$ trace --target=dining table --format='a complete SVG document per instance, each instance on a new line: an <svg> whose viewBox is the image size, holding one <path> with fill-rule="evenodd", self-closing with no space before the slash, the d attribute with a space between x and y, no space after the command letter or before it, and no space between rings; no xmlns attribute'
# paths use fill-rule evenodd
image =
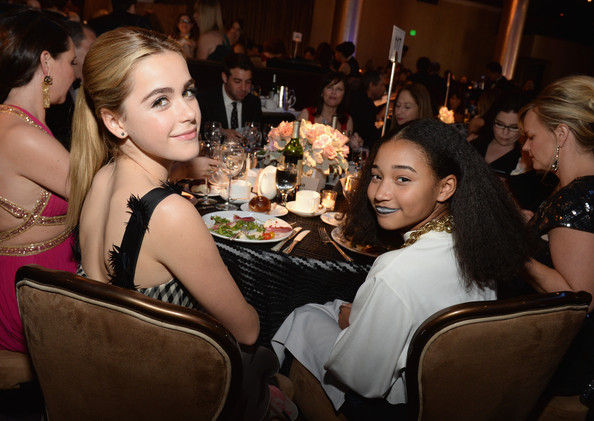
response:
<svg viewBox="0 0 594 421"><path fill-rule="evenodd" d="M347 261L332 244L321 242L319 228L325 229L329 235L335 227L322 221L321 216L305 217L289 212L280 218L295 227L311 231L295 247L289 255L282 252L292 241L288 241L280 251L270 250L276 243L245 242L213 236L221 256L233 278L246 299L257 310L260 320L260 332L257 343L271 348L271 339L286 317L296 308L309 303L324 303L338 298L352 303L358 289L365 279L376 257L359 253L345 247L344 251L353 261ZM204 216L217 210L212 207L197 210ZM344 208L344 204L339 199L337 209Z"/></svg>

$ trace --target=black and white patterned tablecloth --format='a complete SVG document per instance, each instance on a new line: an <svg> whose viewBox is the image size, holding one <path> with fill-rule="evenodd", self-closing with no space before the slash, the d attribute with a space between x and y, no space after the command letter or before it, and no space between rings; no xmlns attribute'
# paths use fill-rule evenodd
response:
<svg viewBox="0 0 594 421"><path fill-rule="evenodd" d="M325 224L318 218L303 218L289 213L284 219L311 231L290 255L270 250L271 244L258 245L236 242L215 238L220 253L231 274L249 303L255 307L259 315L261 327L258 343L270 347L270 340L280 325L292 310L307 303L323 303L338 298L351 302L370 269L373 259L365 256L349 253L355 260L347 263L331 244L322 244L318 232L318 226L324 226L330 231L333 227Z"/></svg>

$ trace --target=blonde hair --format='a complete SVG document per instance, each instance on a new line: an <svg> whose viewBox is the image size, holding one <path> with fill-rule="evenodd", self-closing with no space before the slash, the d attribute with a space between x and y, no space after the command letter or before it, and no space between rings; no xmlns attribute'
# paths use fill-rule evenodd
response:
<svg viewBox="0 0 594 421"><path fill-rule="evenodd" d="M531 110L536 114L543 125L552 131L560 124L564 124L568 126L582 149L587 152L594 153L594 77L582 75L562 78L547 86L538 97L520 110L519 115L520 126L523 130L523 123L527 112Z"/></svg>
<svg viewBox="0 0 594 421"><path fill-rule="evenodd" d="M222 17L221 7L218 0L201 0L196 2L194 8L199 13L198 23L200 34L202 34L213 30L224 34L224 27Z"/></svg>
<svg viewBox="0 0 594 421"><path fill-rule="evenodd" d="M70 160L70 176L71 190L66 224L73 227L77 224L85 197L97 172L109 159L119 154L119 140L105 126L101 117L101 110L109 110L118 115L124 115L123 102L130 93L132 86L131 74L137 64L145 58L157 54L169 51L179 53L183 58L183 50L177 42L160 33L139 28L126 27L107 32L100 36L91 47L83 62L83 83L77 97L73 120Z"/></svg>

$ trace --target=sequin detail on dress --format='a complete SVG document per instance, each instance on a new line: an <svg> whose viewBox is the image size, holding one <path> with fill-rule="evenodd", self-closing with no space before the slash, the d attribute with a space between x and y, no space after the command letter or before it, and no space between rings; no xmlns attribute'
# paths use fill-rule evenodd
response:
<svg viewBox="0 0 594 421"><path fill-rule="evenodd" d="M564 227L587 232L594 233L594 176L587 176L578 178L554 194L546 201L541 205L531 223L537 228L540 235L544 234L556 227Z"/></svg>
<svg viewBox="0 0 594 421"><path fill-rule="evenodd" d="M18 226L8 231L0 232L0 243L3 243L21 234L34 226L47 226L64 225L67 215L47 216L42 215L52 196L48 191L42 190L32 210L30 211L5 198L0 197L0 209L3 209L14 217L24 221ZM22 245L0 245L0 255L11 256L23 256L34 255L50 249L60 244L67 239L72 230L68 228L56 237L40 242ZM38 123L22 109L7 105L0 105L0 113L13 114L23 119L29 124L51 135L51 132Z"/></svg>

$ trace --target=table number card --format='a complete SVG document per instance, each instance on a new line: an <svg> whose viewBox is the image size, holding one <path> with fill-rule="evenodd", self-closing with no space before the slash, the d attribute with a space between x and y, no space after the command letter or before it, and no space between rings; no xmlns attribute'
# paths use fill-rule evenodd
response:
<svg viewBox="0 0 594 421"><path fill-rule="evenodd" d="M396 61L399 63L401 62L404 43L405 34L407 34L403 30L394 25L393 28L391 44L389 54L389 59L392 63Z"/></svg>

